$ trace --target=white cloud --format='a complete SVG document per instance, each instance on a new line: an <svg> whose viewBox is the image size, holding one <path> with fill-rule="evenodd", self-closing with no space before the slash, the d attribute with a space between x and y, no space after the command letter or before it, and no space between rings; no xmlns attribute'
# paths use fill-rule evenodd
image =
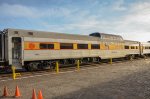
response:
<svg viewBox="0 0 150 99"><path fill-rule="evenodd" d="M118 11L123 11L128 9L122 4L124 4L124 0L116 0L116 3L115 1L112 7L113 10Z"/></svg>
<svg viewBox="0 0 150 99"><path fill-rule="evenodd" d="M129 14L125 16L120 20L120 25L119 23L117 27L122 29L126 32L131 33L135 33L139 35L148 34L150 35L150 27L149 29L150 23L150 10L149 5L150 7L150 2L143 2L145 3L141 3L133 4L130 8ZM132 35L131 37L133 37Z"/></svg>
<svg viewBox="0 0 150 99"><path fill-rule="evenodd" d="M9 16L22 17L32 17L36 16L34 14L38 11L37 10L31 7L28 7L20 5L15 5L4 4L0 5L0 10L1 8L0 12L4 15L9 15L7 16L11 15ZM33 13L34 11L35 13Z"/></svg>
<svg viewBox="0 0 150 99"><path fill-rule="evenodd" d="M32 18L48 17L55 16L55 17L60 16L66 16L70 14L71 12L69 9L57 7L56 8L40 9L34 7L30 7L22 5L16 4L12 5L8 4L1 4L0 7L1 11L0 9L0 13L7 16L16 17Z"/></svg>
<svg viewBox="0 0 150 99"><path fill-rule="evenodd" d="M82 34L86 34L93 32L104 32L108 33L119 34L123 36L123 38L133 40L148 41L150 36L150 27L149 29L150 23L150 2L136 2L127 6L124 6L124 0L118 0L115 2L110 7L104 5L106 4L101 4L96 0L94 4L96 7L96 5L100 5L100 7L94 9L97 10L97 13L93 14L88 10L76 7L70 8L61 7L61 8L55 7L57 8L40 9L32 7L29 7L21 5L14 5L4 4L0 5L0 12L1 14L13 16L18 17L37 18L46 17L52 17L50 16L65 18L70 21L68 23L60 24L52 24L45 21L41 21L41 23L39 23L43 29L44 30L62 32L75 33ZM108 13L106 12L108 11L117 14L122 11L126 13L122 15L114 17L113 15L109 16L109 20L106 18ZM101 14L102 11L105 15Z"/></svg>
<svg viewBox="0 0 150 99"><path fill-rule="evenodd" d="M137 2L139 3L135 3L131 5L130 5L128 9L125 10L127 10L127 14L116 18L117 19L112 20L108 21L110 20L103 19L96 17L89 16L85 17L85 19L78 21L71 25L69 25L69 29L68 28L67 26L64 26L64 30L69 30L70 29L74 30L77 29L81 30L78 32L83 33L87 33L96 32L96 31L109 33L118 34L122 35L125 39L135 40L142 41L148 41L150 40L149 36L150 37L150 2ZM104 8L106 9L104 10L112 10L110 9ZM70 28L71 27L73 28Z"/></svg>

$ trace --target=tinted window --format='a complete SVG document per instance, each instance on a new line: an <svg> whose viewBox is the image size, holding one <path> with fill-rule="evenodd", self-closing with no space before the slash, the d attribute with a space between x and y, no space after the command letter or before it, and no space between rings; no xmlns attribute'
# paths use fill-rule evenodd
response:
<svg viewBox="0 0 150 99"><path fill-rule="evenodd" d="M54 49L54 44L40 44L40 49Z"/></svg>
<svg viewBox="0 0 150 99"><path fill-rule="evenodd" d="M131 46L131 49L134 49L134 46Z"/></svg>
<svg viewBox="0 0 150 99"><path fill-rule="evenodd" d="M60 49L73 49L73 44L69 43L60 43Z"/></svg>
<svg viewBox="0 0 150 99"><path fill-rule="evenodd" d="M78 44L77 47L79 49L88 49L88 44Z"/></svg>
<svg viewBox="0 0 150 99"><path fill-rule="evenodd" d="M129 46L125 46L125 49L129 49Z"/></svg>
<svg viewBox="0 0 150 99"><path fill-rule="evenodd" d="M145 49L149 49L149 47L145 47Z"/></svg>
<svg viewBox="0 0 150 99"><path fill-rule="evenodd" d="M100 49L100 44L91 44L91 49Z"/></svg>

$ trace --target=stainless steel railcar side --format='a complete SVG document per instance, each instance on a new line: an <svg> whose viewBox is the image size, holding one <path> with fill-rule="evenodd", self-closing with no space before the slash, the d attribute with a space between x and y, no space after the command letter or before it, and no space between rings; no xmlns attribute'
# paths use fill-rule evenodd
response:
<svg viewBox="0 0 150 99"><path fill-rule="evenodd" d="M8 65L8 44L7 37L7 33L3 32L5 31L0 31L0 65Z"/></svg>
<svg viewBox="0 0 150 99"><path fill-rule="evenodd" d="M38 65L36 64L44 61L55 60L67 59L92 58L90 57L104 59L125 57L128 55L136 54L140 54L140 53L139 49L124 49L125 44L131 46L139 46L139 42L133 41L124 41L122 37L118 35L113 35L101 33L95 33L91 34L91 36L75 35L71 34L66 34L50 32L38 31L29 30L15 29L5 29L2 34L4 35L0 37L5 39L3 39L4 42L0 45L3 46L4 43L4 49L2 47L1 53L1 60L5 60L5 62L9 64L7 65L12 65L16 66L17 69L22 68L22 66L26 66L29 63L33 63L32 66ZM59 48L55 50L56 49L51 50L39 49L26 49L26 43L27 43L31 44L31 47L35 46L35 45L31 43L46 43L51 42L55 43L61 43L84 44L88 44L88 46L92 44L98 44L102 45L106 48L104 49L93 49L95 50L87 49L70 49L64 50ZM120 46L120 48L118 49L111 49L109 45L114 45L112 44L116 44ZM58 47L60 45L59 44L56 46ZM91 37L93 36L97 36L95 37Z"/></svg>
<svg viewBox="0 0 150 99"><path fill-rule="evenodd" d="M138 56L142 53L141 52L140 42L136 41L126 40L124 40L125 43L125 48L126 57L133 57ZM126 47L128 47L130 48L126 48Z"/></svg>
<svg viewBox="0 0 150 99"><path fill-rule="evenodd" d="M141 42L141 54L144 55L150 55L150 43L148 42Z"/></svg>

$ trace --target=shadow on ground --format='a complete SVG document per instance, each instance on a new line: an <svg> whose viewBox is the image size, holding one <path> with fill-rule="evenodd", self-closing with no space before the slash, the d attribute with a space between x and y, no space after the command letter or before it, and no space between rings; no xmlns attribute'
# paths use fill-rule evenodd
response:
<svg viewBox="0 0 150 99"><path fill-rule="evenodd" d="M56 97L53 97L53 99L150 99L150 71L148 70L145 71L132 73L132 74L123 78L117 79L114 80L106 83L90 86L87 88L82 89L75 92L71 93Z"/></svg>

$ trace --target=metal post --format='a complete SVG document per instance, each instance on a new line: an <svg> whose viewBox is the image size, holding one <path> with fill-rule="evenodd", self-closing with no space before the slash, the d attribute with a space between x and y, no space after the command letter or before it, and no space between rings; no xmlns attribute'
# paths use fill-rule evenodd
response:
<svg viewBox="0 0 150 99"><path fill-rule="evenodd" d="M56 73L59 73L59 64L57 60L56 65Z"/></svg>
<svg viewBox="0 0 150 99"><path fill-rule="evenodd" d="M12 67L12 74L14 81L16 78L15 67L13 65Z"/></svg>
<svg viewBox="0 0 150 99"><path fill-rule="evenodd" d="M112 58L110 58L110 64L112 64Z"/></svg>
<svg viewBox="0 0 150 99"><path fill-rule="evenodd" d="M15 66L12 66L12 75L14 80L15 80L17 76L21 76L21 74L20 73L16 73L15 70L16 70Z"/></svg>
<svg viewBox="0 0 150 99"><path fill-rule="evenodd" d="M77 69L79 72L80 68L80 63L78 59L77 61Z"/></svg>

